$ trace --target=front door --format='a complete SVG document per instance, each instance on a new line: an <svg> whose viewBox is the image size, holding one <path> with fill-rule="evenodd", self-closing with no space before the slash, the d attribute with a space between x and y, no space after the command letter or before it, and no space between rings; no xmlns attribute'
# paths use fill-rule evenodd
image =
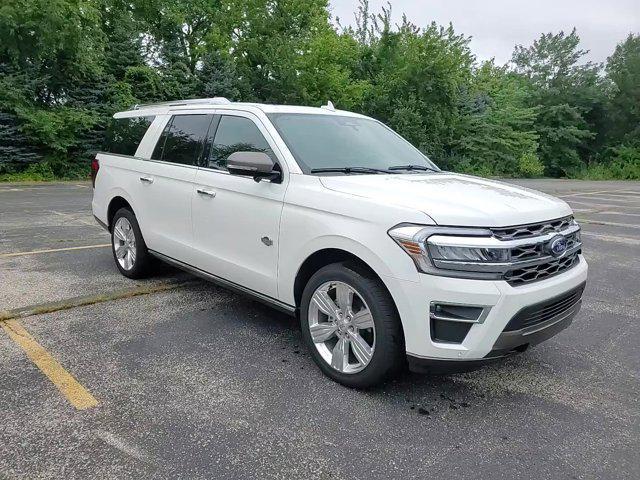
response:
<svg viewBox="0 0 640 480"><path fill-rule="evenodd" d="M198 258L198 267L212 274L272 298L278 298L277 276L279 227L287 181L286 174L282 183L273 183L266 181L255 182L252 178L232 175L227 172L226 161L229 155L237 151L263 151L281 165L273 150L273 143L258 118L249 113L233 112L216 118L211 128L203 167L198 170L195 181L196 189L192 205L195 254Z"/></svg>

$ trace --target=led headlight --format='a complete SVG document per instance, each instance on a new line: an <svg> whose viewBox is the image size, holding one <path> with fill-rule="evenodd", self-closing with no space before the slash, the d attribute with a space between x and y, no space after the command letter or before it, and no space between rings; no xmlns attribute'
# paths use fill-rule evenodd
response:
<svg viewBox="0 0 640 480"><path fill-rule="evenodd" d="M398 244L413 260L418 270L425 273L470 278L485 278L490 279L499 278L504 268L504 264L510 261L510 249L502 247L488 229L408 225L400 225L388 231L390 235Z"/></svg>
<svg viewBox="0 0 640 480"><path fill-rule="evenodd" d="M480 248L443 245L432 245L427 239L427 244L430 255L434 259L460 261L485 262L503 262L509 260L509 251L505 249Z"/></svg>

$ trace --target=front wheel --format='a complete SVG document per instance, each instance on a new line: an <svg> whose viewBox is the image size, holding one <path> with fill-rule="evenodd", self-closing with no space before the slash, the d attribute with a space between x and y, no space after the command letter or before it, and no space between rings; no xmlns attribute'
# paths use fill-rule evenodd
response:
<svg viewBox="0 0 640 480"><path fill-rule="evenodd" d="M400 320L390 295L379 279L354 265L339 263L325 266L313 275L306 286L302 296L300 320L303 336L316 363L325 374L341 384L356 388L367 388L383 382L403 364L404 352L403 337Z"/></svg>

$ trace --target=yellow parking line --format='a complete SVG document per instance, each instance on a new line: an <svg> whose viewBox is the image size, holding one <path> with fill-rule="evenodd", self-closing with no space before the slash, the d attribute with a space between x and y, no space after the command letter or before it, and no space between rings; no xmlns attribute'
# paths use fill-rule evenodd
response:
<svg viewBox="0 0 640 480"><path fill-rule="evenodd" d="M92 394L86 389L49 354L45 348L40 345L18 321L14 320L8 320L0 322L2 327L12 340L24 350L27 355L33 362L49 379L61 392L76 409L81 410L87 409L98 405L98 402Z"/></svg>
<svg viewBox="0 0 640 480"><path fill-rule="evenodd" d="M72 247L53 249L47 249L31 251L23 252L10 253L0 254L0 258L12 257L29 255L58 252L79 250L88 249L110 247L112 244L98 244L96 245L92 245Z"/></svg>

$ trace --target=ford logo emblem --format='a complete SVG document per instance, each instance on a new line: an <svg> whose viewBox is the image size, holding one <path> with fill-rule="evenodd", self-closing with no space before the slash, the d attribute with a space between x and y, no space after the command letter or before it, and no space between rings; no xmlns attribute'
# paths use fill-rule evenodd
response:
<svg viewBox="0 0 640 480"><path fill-rule="evenodd" d="M547 245L548 252L555 257L560 257L566 252L567 248L567 240L565 236L560 235L551 239Z"/></svg>

